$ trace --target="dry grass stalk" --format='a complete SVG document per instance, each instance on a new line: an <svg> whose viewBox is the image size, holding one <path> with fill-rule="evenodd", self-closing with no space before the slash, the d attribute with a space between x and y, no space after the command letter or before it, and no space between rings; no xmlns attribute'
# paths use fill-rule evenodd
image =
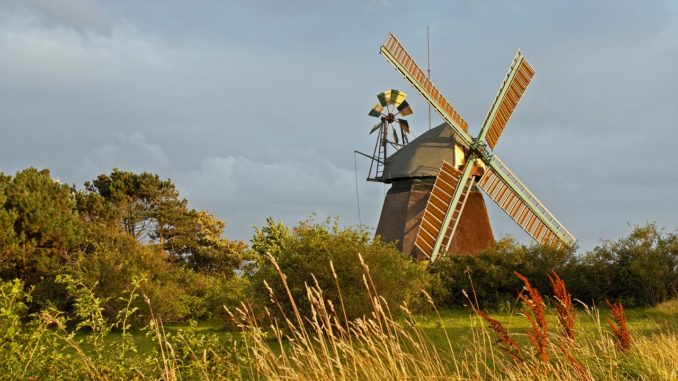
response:
<svg viewBox="0 0 678 381"><path fill-rule="evenodd" d="M161 378L165 381L174 381L178 379L177 374L177 366L176 357L172 345L167 341L167 337L161 320L154 315L150 300L146 294L142 295L149 309L150 317L151 317L150 326L153 330L155 334L160 352L161 358L160 360L156 359L156 362L160 370Z"/></svg>
<svg viewBox="0 0 678 381"><path fill-rule="evenodd" d="M551 275L548 275L548 278L551 283L554 295L558 303L555 305L557 313L557 319L562 329L562 335L568 345L557 345L567 362L578 375L580 375L582 380L591 380L591 377L586 367L573 357L571 351L575 341L575 326L576 310L572 304L572 296L567 290L566 283L558 275L554 270Z"/></svg>
<svg viewBox="0 0 678 381"><path fill-rule="evenodd" d="M568 347L562 345L558 347L565 358L567 362L581 379L587 381L592 379L586 367L580 362L573 357Z"/></svg>
<svg viewBox="0 0 678 381"><path fill-rule="evenodd" d="M548 326L546 317L544 312L545 305L539 291L533 287L527 278L518 272L513 272L524 284L524 288L527 292L526 296L523 292L519 296L527 307L522 309L522 314L531 323L531 328L528 332L528 337L537 351L540 359L545 363L549 363L548 344Z"/></svg>
<svg viewBox="0 0 678 381"><path fill-rule="evenodd" d="M628 352L631 348L631 341L623 306L621 303L612 303L605 301L610 308L614 321L607 319L612 331L617 348L623 352Z"/></svg>
<svg viewBox="0 0 678 381"><path fill-rule="evenodd" d="M576 315L576 311L572 303L572 299L571 295L567 290L565 282L554 272L547 277L551 282L554 294L558 302L556 305L557 314L557 318L563 330L562 332L563 336L567 339L570 345L574 344L575 336L575 330L574 328Z"/></svg>
<svg viewBox="0 0 678 381"><path fill-rule="evenodd" d="M519 364L524 361L522 355L520 345L510 337L510 335L502 323L490 317L482 311L474 308L474 312L488 323L493 332L497 335L498 339L495 343L503 351L512 357L515 363Z"/></svg>

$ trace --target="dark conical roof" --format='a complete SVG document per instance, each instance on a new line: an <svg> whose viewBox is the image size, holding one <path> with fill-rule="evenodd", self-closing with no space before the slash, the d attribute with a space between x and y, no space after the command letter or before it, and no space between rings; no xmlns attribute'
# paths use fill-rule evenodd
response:
<svg viewBox="0 0 678 381"><path fill-rule="evenodd" d="M381 181L387 183L402 179L436 177L443 160L447 161L454 164L454 143L463 144L462 139L455 139L455 135L452 129L447 123L444 123L422 134L386 159L382 176Z"/></svg>

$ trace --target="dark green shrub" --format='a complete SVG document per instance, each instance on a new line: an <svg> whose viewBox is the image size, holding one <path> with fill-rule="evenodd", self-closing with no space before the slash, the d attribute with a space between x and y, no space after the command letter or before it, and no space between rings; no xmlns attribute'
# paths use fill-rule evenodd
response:
<svg viewBox="0 0 678 381"><path fill-rule="evenodd" d="M555 270L566 283L573 297L586 303L603 303L607 300L620 300L628 307L654 305L677 295L678 281L678 236L674 233L662 233L653 223L643 226L636 226L628 236L615 241L606 241L601 245L582 255L575 255L573 250L555 250L551 247L518 245L512 238L503 238L493 247L474 256L443 256L430 266L429 270L435 278L431 292L440 306L462 306L468 302L462 290L471 295L470 278L475 286L475 294L481 306L495 308L504 307L515 302L514 296L523 287L512 272L517 271L529 278L533 285L545 294L551 288L546 276Z"/></svg>
<svg viewBox="0 0 678 381"><path fill-rule="evenodd" d="M582 299L601 302L605 300L619 300L627 306L637 306L654 305L677 295L678 281L678 236L674 233L665 233L658 229L654 223L643 226L636 226L628 236L615 241L606 241L581 257L578 268L573 277L574 292Z"/></svg>
<svg viewBox="0 0 678 381"><path fill-rule="evenodd" d="M513 274L516 271L528 277L534 286L542 290L548 289L549 285L547 275L554 271L562 275L569 274L574 258L571 250L564 251L542 246L526 246L517 244L513 238L503 238L492 247L476 255L444 255L429 266L429 271L436 278L435 285L431 292L438 305L451 307L467 305L468 301L464 291L475 301L476 297L481 307L502 308L515 302L515 296L522 288L522 282ZM473 283L474 293L471 287L471 279Z"/></svg>

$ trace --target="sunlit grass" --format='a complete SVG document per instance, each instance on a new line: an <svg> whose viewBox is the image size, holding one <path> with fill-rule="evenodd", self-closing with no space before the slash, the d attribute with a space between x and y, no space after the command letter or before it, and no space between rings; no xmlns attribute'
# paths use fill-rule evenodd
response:
<svg viewBox="0 0 678 381"><path fill-rule="evenodd" d="M462 309L444 309L439 311L440 318L433 312L422 313L414 315L417 326L431 343L442 351L447 349L448 345L445 333L450 337L452 346L455 351L461 351L473 344L474 338L473 330L482 329L482 322L475 317L470 310ZM636 337L650 336L664 334L668 332L678 333L678 298L655 307L630 309L626 310L630 332ZM187 323L177 323L165 325L165 332L170 335L175 335L180 331L213 336L226 343L239 338L241 333L227 329L221 321L203 321L191 324ZM529 327L529 323L516 314L509 311L499 312L490 310L489 315L500 322L512 332L520 343L526 345L528 341L525 335ZM585 309L579 308L576 320L579 334L589 338L595 337L599 328L597 322L585 314ZM137 347L138 355L144 355L154 352L158 345L152 338L148 336L146 331L137 330L132 332L132 337ZM113 343L121 340L121 333L113 332L105 338L107 343ZM548 315L549 325L555 327L558 323L555 315ZM601 307L601 316L607 316L608 307ZM601 324L606 324L605 317ZM271 337L270 342L275 341Z"/></svg>
<svg viewBox="0 0 678 381"><path fill-rule="evenodd" d="M678 378L678 335L664 322L672 318L665 305L637 312L635 323L630 324L632 342L629 348L619 346L607 323L607 310L583 306L574 325L576 341L561 335L553 307L545 309L547 320L539 322L539 328L545 336L541 342L526 339L535 326L528 327L527 318L514 313L494 314L512 338L520 341L519 356L509 356L496 345L498 339L477 314L460 311L447 311L424 316L415 316L404 306L405 318L393 319L390 308L370 285L369 272L366 267L365 287L372 299L374 308L370 316L354 321L341 320L341 300L333 302L323 299L322 291L312 286L308 286L308 302L311 306L311 316L301 316L294 306L294 315L280 321L272 316L262 322L245 304L238 312L249 358L247 373L257 379L332 380L436 379L469 380L497 379L506 380L559 380L625 379L672 380ZM525 282L531 295L529 302L542 300ZM264 331L269 328L276 340L271 342ZM649 322L648 315L660 317L659 321Z"/></svg>
<svg viewBox="0 0 678 381"><path fill-rule="evenodd" d="M328 300L317 286L307 286L306 298L294 300L287 289L292 314L255 313L246 302L236 311L230 311L240 331L229 331L221 321L186 324L165 324L153 315L148 298L150 323L142 329L123 334L117 330L109 331L103 320L91 319L99 314L97 308L87 308L83 318L89 328L71 333L57 311L41 313L41 322L46 323L28 341L41 355L28 357L33 364L42 362L40 356L49 359L43 366L49 374L68 379L83 377L106 380L119 378L176 380L180 379L303 380L538 380L678 380L678 300L669 301L652 308L642 308L625 311L631 340L628 348L620 347L608 324L609 309L580 304L574 325L574 342L563 334L553 299L548 299L544 309L546 340L538 347L527 337L533 327L519 311L530 312L524 308L488 313L496 324L490 328L475 309L438 311L427 294L421 296L430 303L428 313L412 313L406 305L394 307L388 305L370 280L369 271L365 265L364 289L372 302L372 311L361 319L349 320L343 312L343 300ZM499 324L503 333L507 333L504 342L515 341L518 355L508 354L497 345ZM17 374L30 374L31 369L20 362ZM308 313L302 314L296 305L306 303ZM99 305L91 298L78 301L92 303L90 307ZM91 295L84 287L78 295ZM275 306L281 304L271 293ZM67 366L72 374L61 372ZM288 287L280 271L283 286Z"/></svg>

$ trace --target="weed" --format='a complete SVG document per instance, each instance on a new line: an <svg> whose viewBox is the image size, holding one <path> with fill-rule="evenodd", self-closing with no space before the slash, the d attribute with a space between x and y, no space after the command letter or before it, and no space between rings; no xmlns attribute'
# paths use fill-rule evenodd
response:
<svg viewBox="0 0 678 381"><path fill-rule="evenodd" d="M527 293L522 292L518 295L527 308L522 309L522 315L531 323L531 330L527 333L541 360L545 363L549 363L548 344L548 326L546 317L544 312L545 305L541 296L538 290L530 284L529 280L518 272L513 272L524 284L524 289Z"/></svg>
<svg viewBox="0 0 678 381"><path fill-rule="evenodd" d="M610 308L614 320L607 319L614 337L617 348L623 352L629 352L631 348L631 341L623 306L621 303L611 303L607 300L607 304Z"/></svg>

